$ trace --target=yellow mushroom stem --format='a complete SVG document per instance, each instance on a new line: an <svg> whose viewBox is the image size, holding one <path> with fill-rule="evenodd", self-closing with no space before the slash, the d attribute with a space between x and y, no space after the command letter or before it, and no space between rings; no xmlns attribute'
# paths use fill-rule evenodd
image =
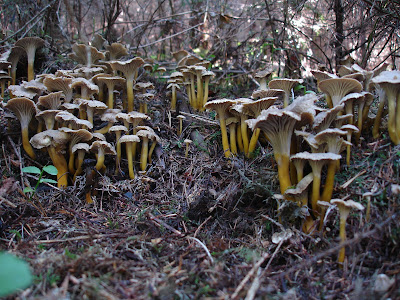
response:
<svg viewBox="0 0 400 300"><path fill-rule="evenodd" d="M258 128L256 128L253 132L252 136L249 143L249 147L247 157L250 157L253 153L255 150L257 143L261 130Z"/></svg>
<svg viewBox="0 0 400 300"><path fill-rule="evenodd" d="M76 172L75 167L75 163L76 165L78 164L75 160L75 155L72 151L72 149L71 144L68 151L69 151L69 152L68 169L70 173L70 174L74 174Z"/></svg>
<svg viewBox="0 0 400 300"><path fill-rule="evenodd" d="M188 98L188 99L190 106L194 108L194 106L191 95L191 91L190 84L185 84L186 86L186 91Z"/></svg>
<svg viewBox="0 0 400 300"><path fill-rule="evenodd" d="M249 145L248 131L248 127L245 121L248 119L246 115L242 114L241 115L240 119L242 140L243 142L244 152L246 156L248 155Z"/></svg>
<svg viewBox="0 0 400 300"><path fill-rule="evenodd" d="M234 123L232 122L229 126L229 130L230 144L230 148L231 152L233 155L237 155L238 151L237 152L236 132L236 123Z"/></svg>
<svg viewBox="0 0 400 300"><path fill-rule="evenodd" d="M106 168L104 164L105 158L104 148L103 150L100 146L97 153L97 162L95 167L99 172L104 173Z"/></svg>
<svg viewBox="0 0 400 300"><path fill-rule="evenodd" d="M397 146L400 142L400 138L397 132L396 127L396 101L397 95L393 92L391 90L387 90L386 92L388 104L388 129L390 138L392 142Z"/></svg>
<svg viewBox="0 0 400 300"><path fill-rule="evenodd" d="M68 175L67 177L68 171L68 166L64 156L61 154L59 152L55 147L48 147L48 152L53 164L57 169L58 170L57 179L57 186L60 188L69 186L68 185Z"/></svg>
<svg viewBox="0 0 400 300"><path fill-rule="evenodd" d="M141 171L145 171L147 166L148 156L148 141L149 141L147 137L143 137L142 146L141 151L140 164Z"/></svg>
<svg viewBox="0 0 400 300"><path fill-rule="evenodd" d="M385 97L382 97L382 99L380 99L380 101L377 112L376 117L375 116L372 132L373 136L375 139L379 138L380 132L381 118L382 120L385 104L386 102Z"/></svg>
<svg viewBox="0 0 400 300"><path fill-rule="evenodd" d="M205 79L204 93L203 100L203 109L204 107L204 106L207 102L208 101L209 87L210 76L206 76Z"/></svg>
<svg viewBox="0 0 400 300"><path fill-rule="evenodd" d="M176 90L176 86L174 85L172 85L171 90L172 88L171 95L171 110L176 110L177 97Z"/></svg>
<svg viewBox="0 0 400 300"><path fill-rule="evenodd" d="M194 74L191 73L190 75L191 89L191 95L192 101L194 105L193 104L194 109L198 109L199 108L198 105L196 94L194 80Z"/></svg>
<svg viewBox="0 0 400 300"><path fill-rule="evenodd" d="M221 131L222 143L225 157L228 158L231 156L231 152L230 151L226 125L225 112L223 109L219 109L217 112L219 116L220 125ZM246 124L245 124L246 126L248 125Z"/></svg>
<svg viewBox="0 0 400 300"><path fill-rule="evenodd" d="M237 145L241 153L242 152L243 154L244 150L243 139L242 140L241 125L239 124L238 123L236 132L237 134Z"/></svg>
<svg viewBox="0 0 400 300"><path fill-rule="evenodd" d="M347 213L343 212L343 214L341 211L340 216L340 230L339 234L341 242L342 243L344 243L346 240L347 239L346 234L346 227L345 229L347 217L348 215L348 211ZM338 259L339 264L341 264L344 262L345 258L345 248L344 246L339 250Z"/></svg>
<svg viewBox="0 0 400 300"><path fill-rule="evenodd" d="M278 171L278 176L280 185L280 189L282 196L288 187L292 186L290 178L289 167L289 162L290 162L288 154L274 153L274 156L277 163Z"/></svg>
<svg viewBox="0 0 400 300"><path fill-rule="evenodd" d="M127 91L126 96L127 94L127 107L124 107L125 110L126 108L128 112L134 111L134 92L133 90L134 80L132 76L127 76L126 81Z"/></svg>
<svg viewBox="0 0 400 300"><path fill-rule="evenodd" d="M148 154L148 163L151 164L152 162L152 155L156 146L157 142L158 141L154 140L153 141L150 147Z"/></svg>
<svg viewBox="0 0 400 300"><path fill-rule="evenodd" d="M82 167L86 151L84 150L78 150L77 158L76 163L77 161L77 168L74 174L73 178L73 182L77 181L76 180L76 177L82 174L83 172L83 171Z"/></svg>
<svg viewBox="0 0 400 300"><path fill-rule="evenodd" d="M321 201L330 202L332 196L334 185L335 176L337 165L337 161L330 161L328 165L327 174L326 178L325 185L323 192L321 196Z"/></svg>
<svg viewBox="0 0 400 300"><path fill-rule="evenodd" d="M126 152L128 163L128 167L129 175L130 179L134 179L135 178L133 164L132 146L133 143L131 142L127 142L126 145Z"/></svg>
<svg viewBox="0 0 400 300"><path fill-rule="evenodd" d="M204 111L204 103L203 88L203 84L201 72L197 71L197 95L198 107L200 111Z"/></svg>
<svg viewBox="0 0 400 300"><path fill-rule="evenodd" d="M116 150L117 154L116 161L115 175L117 175L120 171L121 153L122 153L120 140L121 136L121 131L117 131L115 132L116 138ZM130 152L131 154L131 151Z"/></svg>
<svg viewBox="0 0 400 300"><path fill-rule="evenodd" d="M26 153L34 160L36 159L36 156L34 151L29 141L29 130L28 125L24 126L21 123L21 129L22 141L23 147Z"/></svg>

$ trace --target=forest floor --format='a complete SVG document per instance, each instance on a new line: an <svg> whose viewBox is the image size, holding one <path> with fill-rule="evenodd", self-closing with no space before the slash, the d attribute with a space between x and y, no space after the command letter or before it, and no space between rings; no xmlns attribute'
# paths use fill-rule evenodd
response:
<svg viewBox="0 0 400 300"><path fill-rule="evenodd" d="M34 273L34 285L10 298L29 299L298 299L400 299L400 223L399 212L400 196L391 185L400 183L400 146L394 146L386 136L376 141L366 131L360 144L353 147L351 165L347 166L342 162L341 170L337 175L333 199L348 197L366 206L367 200L361 196L367 191L375 191L371 201L371 216L367 222L365 213L352 213L347 222L347 238L346 260L342 268L336 263L339 249L339 213L334 209L327 214L324 231L305 234L301 231L301 210L295 205L287 202L279 212L282 222L278 223L277 203L272 196L280 190L271 148L266 143L259 147L255 159L246 159L241 155L231 159L223 158L218 125L188 115L182 135L177 135L175 114L171 124L167 112L162 109L150 123L162 140L145 175L137 175L135 179L127 181L125 176L114 176L112 169L96 179L94 204L85 204L85 176L80 177L75 185L62 190L46 185L40 187L31 200L22 191L21 185L35 184L38 179L21 172L21 166L34 165L40 167L50 162L44 152L37 161L31 160L21 149L18 128L10 125L2 135L0 158L2 173L0 184L0 247L26 260ZM383 292L377 292L379 273L398 280ZM186 159L183 140L194 135L197 139ZM273 242L272 237L281 232L285 238ZM161 102L165 98L161 91L157 97ZM209 112L199 114L211 120ZM106 165L113 166L114 160L107 160ZM126 160L121 168L126 171Z"/></svg>

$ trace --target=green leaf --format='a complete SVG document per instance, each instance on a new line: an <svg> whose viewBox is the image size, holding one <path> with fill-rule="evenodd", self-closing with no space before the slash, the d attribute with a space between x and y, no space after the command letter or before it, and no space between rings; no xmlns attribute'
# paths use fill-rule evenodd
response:
<svg viewBox="0 0 400 300"><path fill-rule="evenodd" d="M22 172L28 173L39 174L41 173L41 170L39 168L32 166L28 166L30 167L26 167L22 168Z"/></svg>
<svg viewBox="0 0 400 300"><path fill-rule="evenodd" d="M45 166L43 167L43 171L44 171L49 174L52 175L57 175L58 173L58 171L56 167L52 165L47 165L49 166Z"/></svg>
<svg viewBox="0 0 400 300"><path fill-rule="evenodd" d="M19 289L23 289L28 287L32 282L32 275L28 264L24 261L10 254L6 253L0 253L0 297L10 295Z"/></svg>
<svg viewBox="0 0 400 300"><path fill-rule="evenodd" d="M30 187L25 187L23 191L25 194L29 192L35 192L35 190Z"/></svg>
<svg viewBox="0 0 400 300"><path fill-rule="evenodd" d="M58 182L56 180L43 178L38 182L43 183L43 182L57 184Z"/></svg>

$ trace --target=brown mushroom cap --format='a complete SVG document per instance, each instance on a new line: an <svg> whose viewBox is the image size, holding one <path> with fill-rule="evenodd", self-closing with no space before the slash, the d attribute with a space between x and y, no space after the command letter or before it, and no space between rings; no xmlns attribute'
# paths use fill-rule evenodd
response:
<svg viewBox="0 0 400 300"><path fill-rule="evenodd" d="M242 112L247 115L255 117L258 117L261 112L262 111L267 109L273 105L278 98L279 97L268 97L266 98L262 98L251 102L247 102L242 104Z"/></svg>
<svg viewBox="0 0 400 300"><path fill-rule="evenodd" d="M143 59L139 57L136 57L126 61L114 61L110 62L111 66L114 70L119 71L123 73L127 79L127 80L132 78L133 79L134 74L138 68L139 68L145 63Z"/></svg>
<svg viewBox="0 0 400 300"><path fill-rule="evenodd" d="M188 51L181 49L183 50L179 50L175 52L172 52L172 55L177 62L178 62L183 58L189 55L189 52Z"/></svg>
<svg viewBox="0 0 400 300"><path fill-rule="evenodd" d="M32 51L34 56L36 49L43 47L45 43L44 40L38 37L24 37L26 38L19 39L15 44L15 46L23 48L26 52L28 56L29 57L32 53Z"/></svg>
<svg viewBox="0 0 400 300"><path fill-rule="evenodd" d="M44 96L40 96L38 100L38 106L40 106L46 109L54 110L59 109L62 103L61 97L62 97L63 92L61 91L59 92L54 92Z"/></svg>
<svg viewBox="0 0 400 300"><path fill-rule="evenodd" d="M37 113L35 117L39 120L43 120L46 125L46 129L48 130L50 129L54 129L55 117L60 111L61 110L55 110L49 109Z"/></svg>
<svg viewBox="0 0 400 300"><path fill-rule="evenodd" d="M107 51L106 54L107 59L111 61L113 61L119 59L124 56L128 55L128 51L126 47L123 44L119 43L112 43L112 44L105 47Z"/></svg>
<svg viewBox="0 0 400 300"><path fill-rule="evenodd" d="M65 102L69 103L72 99L73 95L73 91L71 86L72 82L72 78L66 77L57 77L47 76L44 80L43 82L46 87L48 91L53 92L62 91L65 97Z"/></svg>
<svg viewBox="0 0 400 300"><path fill-rule="evenodd" d="M131 143L136 142L136 143L140 142L140 140L139 136L135 135L125 135L123 136L119 139L120 144L121 143Z"/></svg>
<svg viewBox="0 0 400 300"><path fill-rule="evenodd" d="M75 144L72 148L72 153L74 153L80 150L84 150L85 152L89 152L90 148L89 144L85 143L79 143Z"/></svg>
<svg viewBox="0 0 400 300"><path fill-rule="evenodd" d="M336 118L339 112L340 112L344 109L344 105L336 105L336 106L328 110L323 111L319 113L315 116L314 121L312 126L314 131L319 132L324 130L330 127L332 123Z"/></svg>
<svg viewBox="0 0 400 300"><path fill-rule="evenodd" d="M291 95L291 90L297 85L303 83L303 79L294 79L282 78L280 79L274 79L269 82L268 85L270 89L279 89L284 90L285 94L284 102L284 106L286 106L289 104L289 100Z"/></svg>
<svg viewBox="0 0 400 300"><path fill-rule="evenodd" d="M21 127L26 126L28 126L30 121L35 114L36 116L37 110L37 108L35 103L31 100L27 98L23 97L18 97L20 98L14 98L9 100L4 106L4 107L13 112L20 121L21 123Z"/></svg>
<svg viewBox="0 0 400 300"><path fill-rule="evenodd" d="M39 149L50 147L56 147L63 146L69 141L69 137L67 133L57 130L47 130L34 135L30 140L30 142L33 147Z"/></svg>
<svg viewBox="0 0 400 300"><path fill-rule="evenodd" d="M329 79L319 82L318 86L320 90L329 96L332 100L333 106L338 105L342 98L348 94L353 93L359 93L362 89L362 85L357 80L348 78L335 78L333 79Z"/></svg>
<svg viewBox="0 0 400 300"><path fill-rule="evenodd" d="M281 99L283 99L283 97L285 93L285 91L281 89L270 89L266 90L257 90L253 92L251 97L254 99L266 98L271 97L277 97Z"/></svg>
<svg viewBox="0 0 400 300"><path fill-rule="evenodd" d="M96 153L100 152L98 151L103 151L105 155L116 155L116 152L113 146L109 143L105 141L94 141L90 147L90 151Z"/></svg>

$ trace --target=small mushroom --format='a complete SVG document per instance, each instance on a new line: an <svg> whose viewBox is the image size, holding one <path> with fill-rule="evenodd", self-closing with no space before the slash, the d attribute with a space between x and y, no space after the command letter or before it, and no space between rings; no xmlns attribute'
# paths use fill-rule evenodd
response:
<svg viewBox="0 0 400 300"><path fill-rule="evenodd" d="M339 210L340 218L340 238L343 244L346 240L346 221L351 209L364 210L364 207L359 203L352 200L335 199L331 199L331 203L337 206ZM338 260L338 264L342 265L345 259L345 247L342 247L339 251Z"/></svg>
<svg viewBox="0 0 400 300"><path fill-rule="evenodd" d="M128 166L129 174L130 179L134 179L135 175L134 174L133 163L132 146L135 144L140 142L140 138L136 135L123 135L119 140L120 143L125 143L126 145L126 154L128 162Z"/></svg>
<svg viewBox="0 0 400 300"><path fill-rule="evenodd" d="M187 139L184 140L185 146L185 158L188 158L190 143L191 145L192 141L193 140Z"/></svg>

